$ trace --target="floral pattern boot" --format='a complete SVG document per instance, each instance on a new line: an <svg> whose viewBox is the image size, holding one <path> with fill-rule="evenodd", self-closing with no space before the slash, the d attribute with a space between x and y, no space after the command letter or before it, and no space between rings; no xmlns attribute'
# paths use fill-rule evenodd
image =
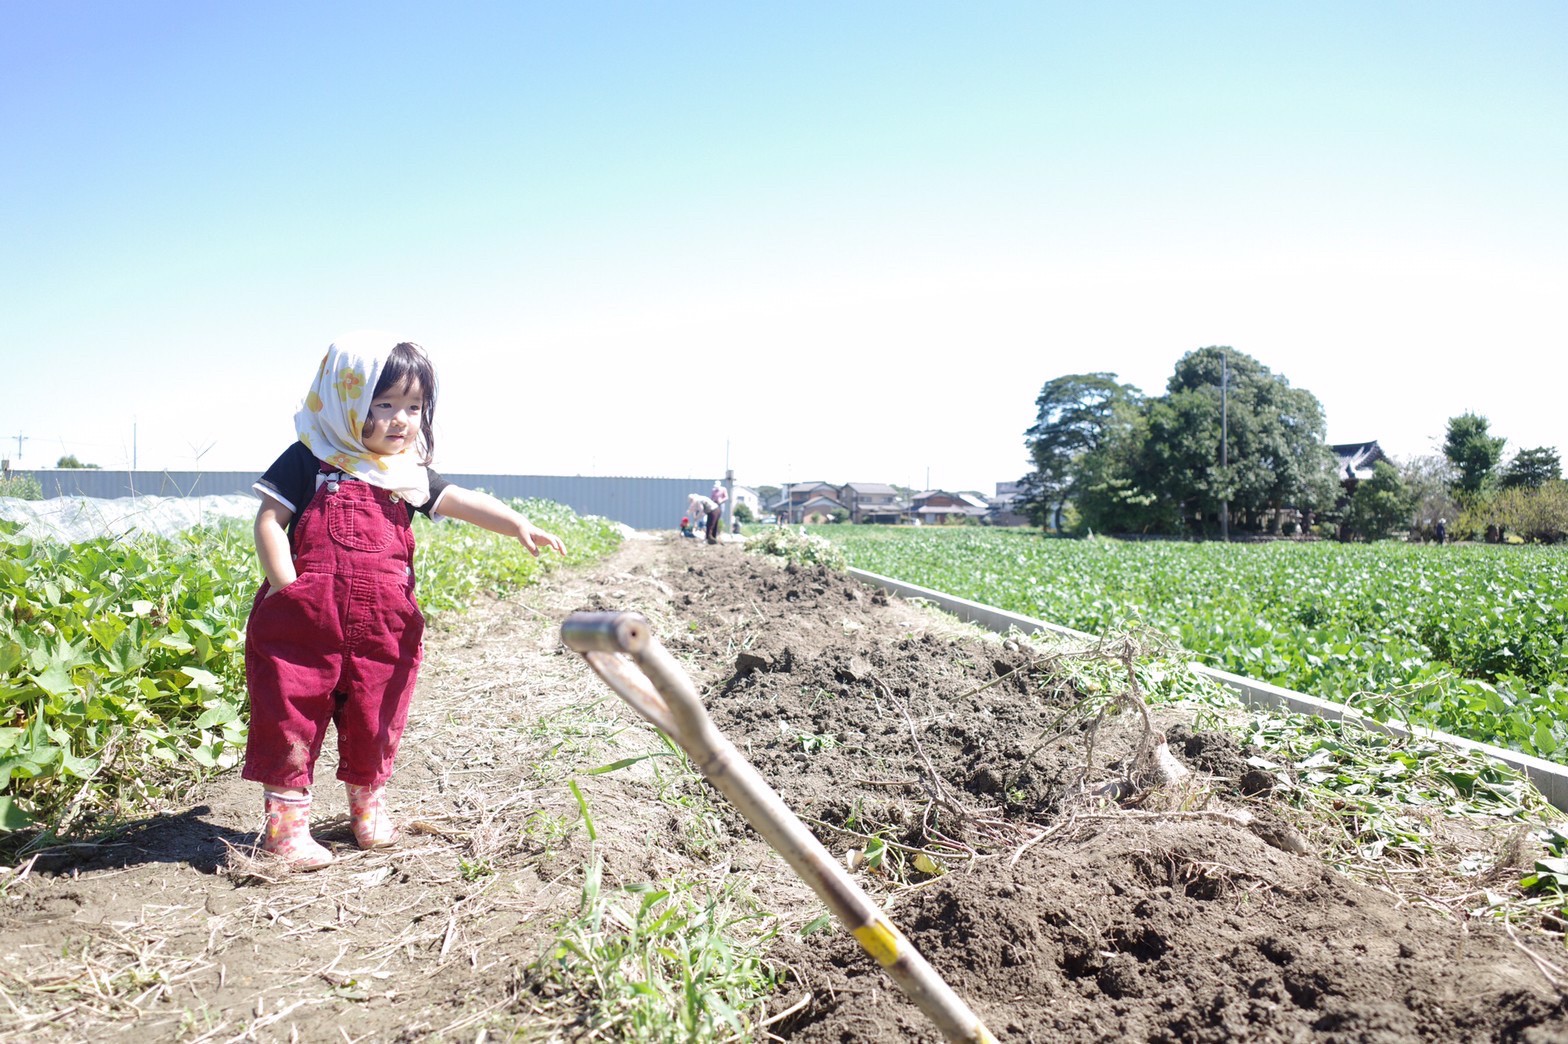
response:
<svg viewBox="0 0 1568 1044"><path fill-rule="evenodd" d="M266 822L262 838L262 849L286 861L295 870L316 870L333 862L331 853L312 838L309 829L309 814L312 802L311 795L290 796L268 791L264 793Z"/></svg>
<svg viewBox="0 0 1568 1044"><path fill-rule="evenodd" d="M386 809L385 787L360 786L350 783L346 785L349 804L351 825L356 842L361 849L372 849L385 847L395 844L398 838L393 822Z"/></svg>

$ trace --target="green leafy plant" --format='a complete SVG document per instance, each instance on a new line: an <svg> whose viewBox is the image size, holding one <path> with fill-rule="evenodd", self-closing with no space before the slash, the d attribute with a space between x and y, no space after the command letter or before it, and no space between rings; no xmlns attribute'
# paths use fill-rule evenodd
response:
<svg viewBox="0 0 1568 1044"><path fill-rule="evenodd" d="M1280 543L1257 545L1048 540L1023 531L859 526L824 531L856 567L1091 633L1150 627L1171 636L1196 657L1222 669L1356 706L1381 719L1400 719L1560 761L1568 761L1568 600L1568 549L1557 547L1429 546L1398 544Z"/></svg>
<svg viewBox="0 0 1568 1044"><path fill-rule="evenodd" d="M1568 913L1568 833L1556 828L1549 828L1543 832L1547 854L1535 861L1534 869L1521 880L1521 885L1527 892L1534 893L1553 909L1560 926Z"/></svg>
<svg viewBox="0 0 1568 1044"><path fill-rule="evenodd" d="M174 790L237 764L248 729L243 657L245 622L260 579L249 525L233 520L167 537L144 537L125 542L104 538L68 545L25 537L20 524L0 519L0 836L9 851L103 828ZM532 581L562 561L550 553L533 559L521 546L470 526L432 524L416 521L422 603L428 615L460 610L480 591L498 596ZM561 505L533 500L517 506L567 542L566 565L602 556L620 545L620 528L604 519L580 518Z"/></svg>
<svg viewBox="0 0 1568 1044"><path fill-rule="evenodd" d="M42 487L37 478L31 475L18 474L8 477L0 477L0 497L8 497L23 500L42 500Z"/></svg>
<svg viewBox="0 0 1568 1044"><path fill-rule="evenodd" d="M846 568L848 563L845 553L831 541L819 535L785 526L774 526L746 539L746 551L780 557L798 565L821 566L840 571Z"/></svg>
<svg viewBox="0 0 1568 1044"><path fill-rule="evenodd" d="M585 1012L579 1016L583 1033L595 1039L709 1041L749 1038L755 1029L751 1014L782 982L782 973L762 958L766 945L777 932L776 920L763 914L753 897L743 891L743 875L731 875L717 889L678 878L614 891L604 888L602 859L595 858L586 869L578 914L559 925L547 952L529 969L544 993Z"/></svg>
<svg viewBox="0 0 1568 1044"><path fill-rule="evenodd" d="M0 742L0 825L10 828L45 826L44 838L104 814L114 814L163 792L174 781L233 766L245 734L242 650L245 618L258 577L248 531L237 523L185 534L175 539L144 539L125 545L102 538L68 547L24 538L17 524L0 521Z"/></svg>
<svg viewBox="0 0 1568 1044"><path fill-rule="evenodd" d="M798 743L805 753L811 754L834 749L839 745L838 737L830 733L816 734L792 725L788 722L781 720L779 724L782 735L790 743Z"/></svg>
<svg viewBox="0 0 1568 1044"><path fill-rule="evenodd" d="M459 863L459 872L464 881L472 883L492 875L496 872L494 867L488 860L460 858Z"/></svg>

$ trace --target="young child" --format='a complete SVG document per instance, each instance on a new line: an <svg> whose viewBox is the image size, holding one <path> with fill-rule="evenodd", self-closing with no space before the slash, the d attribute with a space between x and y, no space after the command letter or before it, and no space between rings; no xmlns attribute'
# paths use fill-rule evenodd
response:
<svg viewBox="0 0 1568 1044"><path fill-rule="evenodd" d="M423 349L388 335L357 332L332 343L294 420L298 441L283 453L254 486L262 501L254 526L258 559L265 576L247 623L246 666L252 716L242 777L262 784L266 818L261 847L303 870L330 864L333 855L308 832L313 771L329 723L336 725L339 754L337 777L346 783L353 835L361 849L393 844L397 835L386 808L384 790L404 727L421 659L424 621L414 598L412 513L459 519L517 539L534 556L542 545L564 554L563 542L488 494L451 485L431 468L436 379Z"/></svg>
<svg viewBox="0 0 1568 1044"><path fill-rule="evenodd" d="M695 533L689 516L683 516L680 521L679 529L682 537L695 539Z"/></svg>

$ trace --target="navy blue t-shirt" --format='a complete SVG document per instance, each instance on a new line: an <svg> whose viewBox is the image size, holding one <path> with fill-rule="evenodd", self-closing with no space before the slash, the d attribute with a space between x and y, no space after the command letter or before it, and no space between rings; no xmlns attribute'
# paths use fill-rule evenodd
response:
<svg viewBox="0 0 1568 1044"><path fill-rule="evenodd" d="M303 442L296 442L285 451L252 487L260 495L271 497L290 509L293 513L287 528L291 534L295 523L316 492L322 463ZM411 521L416 511L433 518L442 495L450 483L427 466L426 471L429 480L430 498L422 505L416 506L406 501Z"/></svg>

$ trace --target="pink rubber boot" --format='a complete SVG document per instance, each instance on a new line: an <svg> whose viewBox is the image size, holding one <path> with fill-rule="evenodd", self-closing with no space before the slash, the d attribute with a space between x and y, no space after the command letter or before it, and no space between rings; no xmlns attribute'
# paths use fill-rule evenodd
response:
<svg viewBox="0 0 1568 1044"><path fill-rule="evenodd" d="M310 795L292 796L264 790L266 821L262 839L262 849L286 861L295 870L316 870L333 862L332 854L312 838L309 829L309 813L312 801Z"/></svg>
<svg viewBox="0 0 1568 1044"><path fill-rule="evenodd" d="M372 849L385 847L395 844L398 838L393 822L386 809L384 786L375 788L348 783L346 787L348 797L352 830L357 843L361 849Z"/></svg>

